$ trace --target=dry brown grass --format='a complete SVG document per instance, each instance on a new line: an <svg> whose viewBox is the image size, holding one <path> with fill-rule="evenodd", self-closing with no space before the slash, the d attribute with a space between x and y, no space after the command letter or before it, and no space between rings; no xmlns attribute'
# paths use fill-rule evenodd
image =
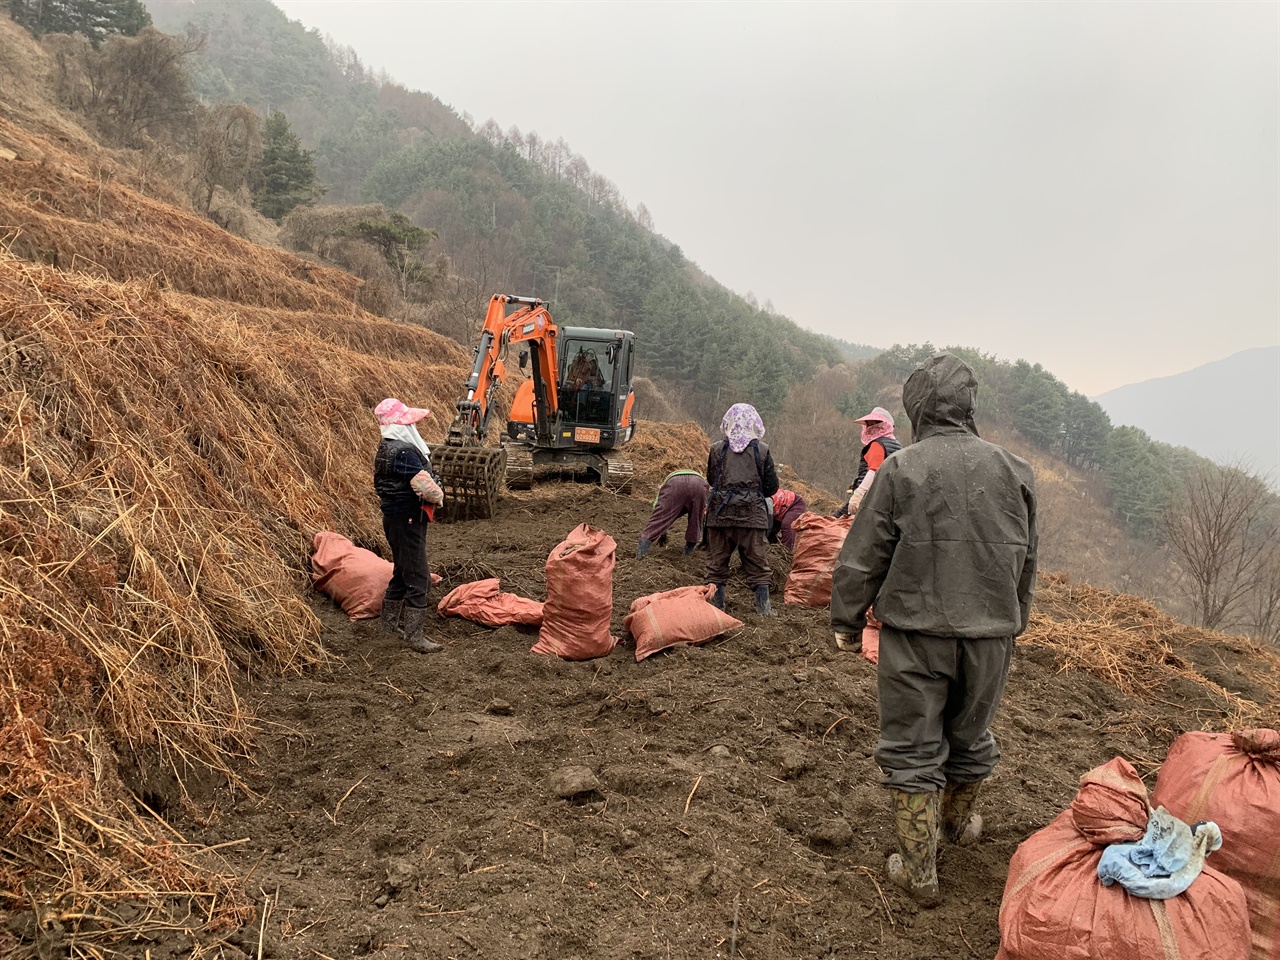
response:
<svg viewBox="0 0 1280 960"><path fill-rule="evenodd" d="M1229 718L1225 726L1275 726L1280 717L1280 651L1242 638L1197 629L1168 616L1142 598L1070 582L1065 576L1041 573L1031 623L1019 642L1039 644L1054 650L1063 669L1082 670L1107 681L1129 696L1185 708L1190 721L1197 716L1195 701L1212 702L1218 709L1205 714ZM1247 665L1249 697L1207 676L1209 662L1222 659L1203 655L1216 648L1229 650L1233 659Z"/></svg>
<svg viewBox="0 0 1280 960"><path fill-rule="evenodd" d="M56 144L0 120L0 137L19 153L0 170L0 350L0 804L0 910L29 911L46 930L74 934L76 955L92 956L141 931L179 922L185 930L243 922L250 909L216 861L187 844L140 803L187 803L185 784L212 772L228 778L253 741L253 717L234 687L244 669L298 670L324 659L317 622L306 604L305 566L313 531L326 526L375 543L381 526L366 474L377 439L370 408L391 393L442 412L423 432L438 438L467 364L462 348L428 331L372 317L354 304L355 278L240 241L208 223L103 177ZM0 954L13 945L8 928L0 932Z"/></svg>

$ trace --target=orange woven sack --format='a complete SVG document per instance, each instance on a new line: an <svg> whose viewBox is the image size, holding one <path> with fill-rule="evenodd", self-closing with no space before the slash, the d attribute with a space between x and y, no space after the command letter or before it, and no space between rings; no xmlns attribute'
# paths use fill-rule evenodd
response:
<svg viewBox="0 0 1280 960"><path fill-rule="evenodd" d="M1129 894L1121 885L1103 886L1096 873L1104 848L1111 843L1134 842L1143 836L1149 816L1148 793L1133 767L1120 757L1082 776L1080 792L1067 810L1020 845L1012 858L999 915L1001 945L997 960L1248 960L1250 939L1248 913L1244 893L1237 881L1207 865L1184 893L1167 900L1146 899Z"/></svg>
<svg viewBox="0 0 1280 960"><path fill-rule="evenodd" d="M547 597L543 610L543 622L538 641L530 650L535 653L556 655L569 660L585 660L607 655L617 642L609 631L612 612L612 579L615 563L616 542L611 536L584 523L577 527L551 551L545 566Z"/></svg>
<svg viewBox="0 0 1280 960"><path fill-rule="evenodd" d="M831 596L833 572L845 539L853 522L853 516L836 518L805 512L792 524L797 536L790 572L784 588L784 603L817 607L829 606Z"/></svg>
<svg viewBox="0 0 1280 960"><path fill-rule="evenodd" d="M496 627L513 624L534 625L540 626L543 621L543 603L501 591L499 578L490 578L460 585L446 595L437 606L438 613L444 617L457 616L489 626Z"/></svg>
<svg viewBox="0 0 1280 960"><path fill-rule="evenodd" d="M744 623L728 615L708 602L715 592L714 584L683 587L638 598L632 604L623 624L636 640L635 658L638 662L668 647L678 644L702 644L714 638L742 627Z"/></svg>
<svg viewBox="0 0 1280 960"><path fill-rule="evenodd" d="M383 596L392 576L394 564L367 550L355 546L350 539L333 531L318 531L313 538L314 550L311 560L313 570L311 577L314 586L338 602L350 620L377 618L381 612ZM438 583L441 578L434 573L430 575L432 584Z"/></svg>
<svg viewBox="0 0 1280 960"><path fill-rule="evenodd" d="M1222 829L1223 847L1213 855L1214 867L1241 883L1249 906L1253 941L1252 960L1280 960L1280 732L1264 728L1225 734L1195 732L1182 735L1173 743L1161 768L1152 799L1188 824L1210 819Z"/></svg>

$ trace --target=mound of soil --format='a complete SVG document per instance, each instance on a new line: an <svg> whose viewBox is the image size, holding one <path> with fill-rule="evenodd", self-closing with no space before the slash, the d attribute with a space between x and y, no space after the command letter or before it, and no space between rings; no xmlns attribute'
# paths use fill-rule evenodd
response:
<svg viewBox="0 0 1280 960"><path fill-rule="evenodd" d="M351 623L323 597L315 599L325 646L341 660L300 676L259 680L245 691L262 723L256 759L239 771L249 789L216 796L213 815L176 823L189 842L216 844L259 907L260 918L207 951L277 957L559 958L741 956L750 960L870 956L892 958L989 957L998 949L997 912L1010 856L1019 842L1054 817L1073 796L1079 774L1119 753L1149 775L1188 718L1164 687L1141 701L1083 670L1061 668L1060 653L1041 643L1020 644L996 731L1005 755L981 803L988 829L978 845L941 851L942 907L920 912L882 880L882 865L894 837L872 752L877 732L874 666L833 648L825 611L782 607L772 621L754 617L745 584L730 583L727 611L748 623L740 633L702 648L678 648L637 664L627 643L599 661L571 663L529 654L537 632L439 619L432 630L447 652L424 658L369 623ZM614 589L614 633L634 597L700 581L705 557L662 548L638 562L631 549L648 515L645 505L583 484L504 499L497 519L431 529L432 568L445 577L432 599L462 581L498 575L505 590L542 600L542 566L549 549L583 519L607 530L620 542ZM1070 588L1056 582L1038 632L1071 623ZM177 936L148 945L156 959L191 946ZM1224 655L1235 662L1251 654L1243 646ZM1194 725L1211 722L1200 705Z"/></svg>

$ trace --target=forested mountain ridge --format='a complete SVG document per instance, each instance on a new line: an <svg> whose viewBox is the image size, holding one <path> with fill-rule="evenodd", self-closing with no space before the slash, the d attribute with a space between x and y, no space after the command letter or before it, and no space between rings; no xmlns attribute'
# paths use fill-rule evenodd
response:
<svg viewBox="0 0 1280 960"><path fill-rule="evenodd" d="M633 209L612 182L594 170L561 139L552 141L489 121L478 125L429 94L412 91L365 67L355 53L292 21L266 0L148 0L157 27L174 33L193 27L205 37L204 47L192 56L193 89L207 100L238 100L260 110L281 110L313 154L317 176L328 187L328 201L377 201L431 232L456 273L473 279L486 290L538 295L551 300L557 320L565 323L633 329L640 340L639 371L677 389L688 413L707 423L725 403L747 398L767 414L780 410L788 390L818 368L844 359L839 344L719 285L688 260L677 245L657 233L642 203Z"/></svg>

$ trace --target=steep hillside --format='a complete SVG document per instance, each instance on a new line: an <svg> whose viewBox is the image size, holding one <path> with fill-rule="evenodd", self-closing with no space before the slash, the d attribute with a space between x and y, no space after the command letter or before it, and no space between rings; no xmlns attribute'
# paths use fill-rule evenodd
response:
<svg viewBox="0 0 1280 960"><path fill-rule="evenodd" d="M561 140L464 121L428 93L410 91L367 68L353 51L326 41L287 18L267 0L150 0L148 7L159 26L176 31L190 25L208 38L191 66L196 90L211 100L225 99L283 111L314 153L317 171L330 189L329 200L373 200L408 215L418 226L432 230L455 271L490 292L497 290L551 299L557 319L568 324L630 328L641 338L640 371L668 389L680 389L682 407L707 426L727 407L722 395L749 397L767 414L780 410L789 386L807 379L816 367L840 360L840 346L724 288L688 261L677 244L657 233L642 205L629 204L616 186Z"/></svg>
<svg viewBox="0 0 1280 960"><path fill-rule="evenodd" d="M1280 720L1280 656L1236 638L1189 629L1143 603L1046 574L997 725L1005 757L984 804L990 827L982 844L943 855L947 902L935 914L918 914L880 879L890 828L871 755L876 719L874 668L832 648L826 610L788 607L769 623L752 617L743 583L730 583L729 606L745 628L704 648L680 648L637 664L627 643L597 662L572 663L531 655L529 633L442 619L431 626L447 652L429 659L344 616L309 587L307 563L313 532L329 527L380 550L382 524L367 472L377 438L370 407L390 393L437 408L427 438L438 442L468 351L436 333L368 313L355 278L240 239L143 191L135 156L98 149L70 118L0 87L0 662L0 957L200 958L481 955L504 959L740 954L764 960L866 955L924 958L993 954L1003 876L1015 845L1062 809L1081 771L1120 752L1150 773L1177 731ZM633 498L567 481L504 497L494 520L431 528L432 565L449 586L492 575L523 596L542 597L546 554L574 525L589 521L618 539L611 614L616 634L633 598L702 580L702 557L660 548L643 563L632 556L654 489L668 469L699 464L708 440L695 424L644 424L632 450L641 465ZM592 766L600 787L577 802L554 797L548 778L568 762ZM773 549L774 585L785 581L788 559ZM16 62L0 41L0 71Z"/></svg>
<svg viewBox="0 0 1280 960"><path fill-rule="evenodd" d="M1267 475L1273 486L1280 490L1280 345L1247 350L1176 375L1131 384L1108 391L1095 398L1116 423L1131 424L1147 432L1155 440L1187 448L1222 464L1244 462L1257 472Z"/></svg>

